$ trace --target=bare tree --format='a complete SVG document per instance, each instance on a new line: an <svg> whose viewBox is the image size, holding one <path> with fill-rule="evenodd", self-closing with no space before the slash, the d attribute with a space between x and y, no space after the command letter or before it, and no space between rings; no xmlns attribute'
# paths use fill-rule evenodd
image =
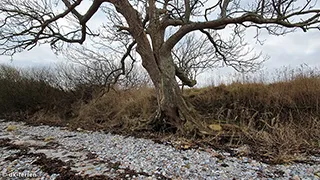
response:
<svg viewBox="0 0 320 180"><path fill-rule="evenodd" d="M38 44L49 43L53 49L58 52L64 49L69 50L64 44L82 44L91 36L106 36L105 40L126 41L126 50L123 56L119 59L121 66L117 76L125 73L125 61L130 58L131 53L135 51L139 54L143 65L150 77L155 87L157 93L158 109L150 123L157 127L165 127L172 128L178 132L185 133L207 131L195 120L196 115L192 109L184 100L175 77L176 75L185 85L194 86L196 82L187 77L174 63L172 51L179 41L189 33L199 31L207 37L215 51L216 59L220 59L227 64L231 60L237 60L239 51L237 44L244 42L242 34L244 28L254 27L258 30L266 30L273 35L282 35L299 28L305 31L313 29L319 29L319 22L320 10L316 0L256 0L252 2L223 0L214 1L204 0L92 0L91 5L85 12L81 12L79 6L88 1L79 0L1 0L0 5L1 28L0 35L1 54L11 55L26 49L30 49ZM95 32L89 29L89 20L96 14L101 12L105 14L105 23L101 31ZM217 34L224 32L226 28L233 28L231 39L225 41L221 40ZM242 65L244 61L231 61L233 65ZM167 35L171 28L171 34ZM69 25L64 25L67 21Z"/></svg>

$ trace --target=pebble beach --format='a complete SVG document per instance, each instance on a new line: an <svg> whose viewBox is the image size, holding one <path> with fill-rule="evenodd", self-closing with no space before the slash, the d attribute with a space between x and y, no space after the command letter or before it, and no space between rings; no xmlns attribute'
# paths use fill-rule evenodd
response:
<svg viewBox="0 0 320 180"><path fill-rule="evenodd" d="M244 156L238 157L234 157L225 152L209 149L204 150L196 149L180 150L166 144L157 143L149 139L130 137L101 132L83 131L70 131L63 127L52 127L43 125L39 126L29 126L21 122L8 122L1 119L0 124L0 179L39 179L43 180L66 179L192 179L196 180L233 179L295 179L293 180L306 179L315 180L320 179L320 157L316 156L308 157L312 163L293 163L273 165L267 164Z"/></svg>

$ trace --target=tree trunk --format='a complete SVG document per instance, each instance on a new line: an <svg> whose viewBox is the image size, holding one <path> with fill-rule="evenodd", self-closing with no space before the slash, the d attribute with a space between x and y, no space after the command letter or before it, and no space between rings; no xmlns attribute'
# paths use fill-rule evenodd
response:
<svg viewBox="0 0 320 180"><path fill-rule="evenodd" d="M187 134L198 131L201 126L199 126L198 119L195 122L196 113L193 112L193 108L189 108L183 97L176 80L176 75L183 81L190 86L194 85L195 82L188 79L175 67L171 53L171 48L164 46L165 32L166 27L161 25L159 14L158 15L155 6L149 8L150 23L148 29L148 33L151 39L151 44L148 38L141 18L138 12L131 5L128 1L115 1L114 3L116 10L124 16L129 26L129 31L137 43L136 49L141 57L143 66L147 71L155 87L157 94L158 109L154 116L149 123L155 130L169 131L173 131L178 133Z"/></svg>
<svg viewBox="0 0 320 180"><path fill-rule="evenodd" d="M157 95L158 105L158 109L150 122L149 122L153 129L159 131L166 131L175 132L179 133L184 134L196 133L200 127L198 122L195 121L196 115L192 107L186 103L183 97L182 93L176 80L176 69L170 52L165 53L163 52L155 55L158 63L157 67L153 67L150 70L150 67L145 67L148 71L155 71L152 69L156 68L159 69L159 73L157 77L150 76L155 86L156 91Z"/></svg>

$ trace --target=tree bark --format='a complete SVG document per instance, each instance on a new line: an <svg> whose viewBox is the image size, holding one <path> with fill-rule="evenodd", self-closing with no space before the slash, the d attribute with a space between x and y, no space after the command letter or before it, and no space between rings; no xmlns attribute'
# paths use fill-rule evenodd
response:
<svg viewBox="0 0 320 180"><path fill-rule="evenodd" d="M156 82L155 87L157 95L158 105L158 110L149 122L153 129L159 131L167 131L174 132L182 134L191 134L197 133L200 127L198 122L195 121L195 117L197 116L192 107L186 103L183 97L182 93L176 80L176 70L171 53L172 52L167 52L159 51L159 55L155 55L159 58L158 62L157 67L151 67L159 69L159 79L153 79L153 82ZM144 67L149 71L153 71L152 69L148 69L148 67Z"/></svg>

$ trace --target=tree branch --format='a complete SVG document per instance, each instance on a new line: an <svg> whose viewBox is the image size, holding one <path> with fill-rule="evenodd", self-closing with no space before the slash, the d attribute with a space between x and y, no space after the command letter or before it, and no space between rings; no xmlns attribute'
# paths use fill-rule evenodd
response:
<svg viewBox="0 0 320 180"><path fill-rule="evenodd" d="M226 18L227 16L227 9L230 2L230 0L223 0L223 2L221 6L220 5L221 11L221 15L220 13L221 17L222 18Z"/></svg>
<svg viewBox="0 0 320 180"><path fill-rule="evenodd" d="M80 23L83 25L87 23L90 18L96 13L103 2L106 2L103 0L94 0L92 3L92 4L86 13L81 19Z"/></svg>
<svg viewBox="0 0 320 180"><path fill-rule="evenodd" d="M188 23L190 19L191 11L190 0L184 0L185 12L185 17L184 21L187 23Z"/></svg>
<svg viewBox="0 0 320 180"><path fill-rule="evenodd" d="M289 19L267 18L262 18L259 14L253 13L246 13L239 17L235 18L224 18L210 21L202 22L189 22L187 25L179 21L170 21L171 25L181 25L178 31L169 38L166 42L164 46L167 49L172 49L178 41L188 33L196 30L203 29L209 29L218 30L223 29L229 24L242 24L246 22L257 24L263 24L267 25L270 24L279 25L283 27L290 28L301 28L305 31L312 28L318 28L316 27L308 27L311 25L320 24L320 9L316 9L311 11L316 14L306 20L302 20L299 22L294 22L292 23L287 20Z"/></svg>
<svg viewBox="0 0 320 180"><path fill-rule="evenodd" d="M223 40L216 36L213 37L210 32L207 31L202 29L200 31L207 36L208 39L211 43L213 45L216 56L215 58L223 61L225 65L230 66L236 70L236 71L243 72L254 71L258 69L259 69L260 65L265 59L261 61L256 61L260 58L261 54L261 53L257 55L255 54L251 55L250 52L251 54L252 49L245 50L247 49L243 48L246 47L248 43L244 43L241 35L243 31L238 29L238 27L235 27L233 34L229 41L223 41Z"/></svg>
<svg viewBox="0 0 320 180"><path fill-rule="evenodd" d="M192 86L196 85L197 81L196 80L192 80L189 78L188 77L184 72L185 71L181 70L175 63L174 67L175 65L175 73L178 78L182 81L184 85L186 85L190 87L194 87Z"/></svg>
<svg viewBox="0 0 320 180"><path fill-rule="evenodd" d="M83 16L77 11L75 9L76 6L73 6L77 3L72 4L67 0L62 0L66 7L71 10L72 14L73 14L80 20L81 20ZM79 0L77 1L78 5L80 4L82 0ZM69 10L68 14L70 12Z"/></svg>

